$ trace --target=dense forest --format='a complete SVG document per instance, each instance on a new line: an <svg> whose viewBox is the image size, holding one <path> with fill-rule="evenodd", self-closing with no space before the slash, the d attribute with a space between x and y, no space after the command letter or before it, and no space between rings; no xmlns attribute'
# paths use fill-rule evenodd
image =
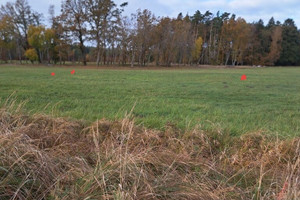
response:
<svg viewBox="0 0 300 200"><path fill-rule="evenodd" d="M235 15L227 12L214 14L209 11L203 13L196 11L192 16L179 13L177 18L163 17L158 17L148 10L138 10L129 17L123 13L128 3L117 5L111 0L62 0L60 15L55 15L54 6L49 7L49 18L45 19L43 15L33 10L26 0L17 0L13 3L7 3L0 8L0 59L4 62L29 60L33 63L58 64L63 64L67 62L81 62L85 65L89 62L94 62L98 65L138 65L143 66L148 65L169 66L173 64L187 65L196 64L223 65L261 65L272 66L276 65L287 66L300 65L300 33L293 19L288 18L282 23L271 18L266 26L262 20L250 23Z"/></svg>

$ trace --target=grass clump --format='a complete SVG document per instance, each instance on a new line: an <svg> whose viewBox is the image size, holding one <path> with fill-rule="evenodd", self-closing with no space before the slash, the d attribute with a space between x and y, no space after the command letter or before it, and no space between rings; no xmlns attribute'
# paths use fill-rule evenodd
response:
<svg viewBox="0 0 300 200"><path fill-rule="evenodd" d="M17 112L12 113L3 107L0 111L0 199L168 199L300 199L300 138L287 139L285 140L259 133L246 134L240 137L232 137L221 130L206 132L199 128L181 134L177 128L168 124L163 132L134 125L134 120L127 117L120 121L99 120L87 126L82 122L50 117L43 115L27 116Z"/></svg>

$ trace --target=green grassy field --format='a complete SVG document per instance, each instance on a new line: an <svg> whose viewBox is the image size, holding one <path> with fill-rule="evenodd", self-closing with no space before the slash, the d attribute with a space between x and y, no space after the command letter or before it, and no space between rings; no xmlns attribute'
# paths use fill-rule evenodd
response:
<svg viewBox="0 0 300 200"><path fill-rule="evenodd" d="M204 129L221 128L233 135L240 135L248 132L265 131L286 136L300 135L300 68L267 68L245 69L215 69L181 70L113 70L76 68L76 74L70 75L71 68L47 67L18 67L0 66L0 96L2 104L14 91L18 101L28 100L25 106L26 111L32 113L38 112L91 121L103 118L112 119L121 118L134 107L133 115L137 124L142 124L149 128L163 129L167 123L174 124L182 129L192 128L196 125L201 125ZM247 74L247 81L240 81L241 74ZM50 72L55 72L56 76L51 76Z"/></svg>

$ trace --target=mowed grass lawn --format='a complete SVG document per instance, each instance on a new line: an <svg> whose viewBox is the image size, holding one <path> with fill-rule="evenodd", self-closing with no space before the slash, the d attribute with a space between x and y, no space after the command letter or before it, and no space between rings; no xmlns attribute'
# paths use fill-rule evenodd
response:
<svg viewBox="0 0 300 200"><path fill-rule="evenodd" d="M192 128L199 124L203 129L213 129L220 128L234 135L239 135L251 132L264 131L285 136L300 136L300 68L266 68L244 69L211 69L179 70L111 70L75 68L76 73L71 75L72 68L52 67L22 67L0 66L0 96L2 104L14 92L16 97L19 102L26 100L25 111L32 113L43 113L92 121L103 118L110 119L124 118L126 112L130 112L134 105L133 115L137 124L142 124L149 128L163 129L165 125L171 123L183 130ZM240 77L244 74L248 75L246 81L241 81ZM56 76L51 76L51 72L55 72Z"/></svg>

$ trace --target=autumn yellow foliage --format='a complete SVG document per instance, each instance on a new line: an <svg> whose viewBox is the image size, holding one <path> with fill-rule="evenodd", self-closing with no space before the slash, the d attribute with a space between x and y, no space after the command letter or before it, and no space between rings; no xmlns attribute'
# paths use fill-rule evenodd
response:
<svg viewBox="0 0 300 200"><path fill-rule="evenodd" d="M199 60L199 57L200 59L202 49L203 41L202 37L199 37L195 42L194 48L192 52L192 56L194 60Z"/></svg>
<svg viewBox="0 0 300 200"><path fill-rule="evenodd" d="M38 56L36 50L32 48L27 50L26 49L25 56L32 62L38 60Z"/></svg>

